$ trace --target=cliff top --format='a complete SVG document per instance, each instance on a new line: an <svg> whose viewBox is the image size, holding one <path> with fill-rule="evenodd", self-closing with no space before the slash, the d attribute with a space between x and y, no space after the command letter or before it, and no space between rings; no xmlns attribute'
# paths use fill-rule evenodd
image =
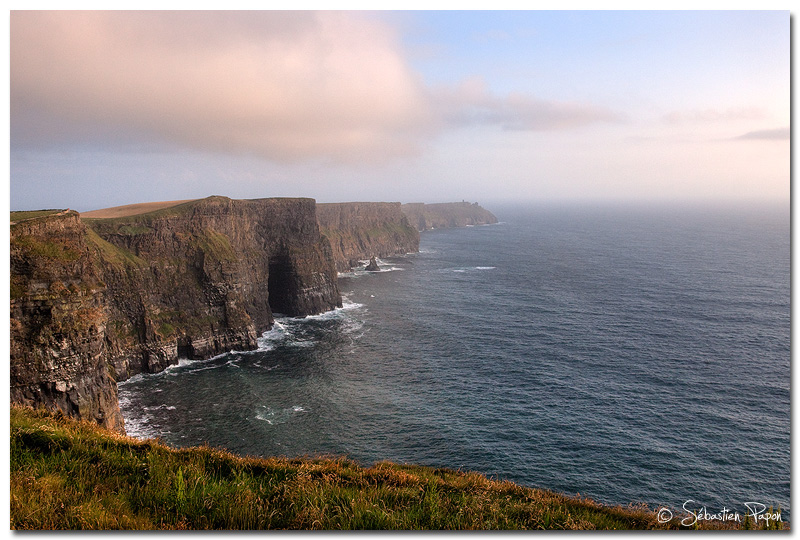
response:
<svg viewBox="0 0 800 540"><path fill-rule="evenodd" d="M224 196L213 195L206 198L170 201L139 203L96 210L81 213L81 218L92 220L112 220L126 218L146 218L168 215L176 215L188 211L198 205L223 201L233 201L237 203L257 203L261 201L293 201L312 200L314 199L283 197L248 199L231 199Z"/></svg>
<svg viewBox="0 0 800 540"><path fill-rule="evenodd" d="M660 524L655 513L643 507L610 507L585 499L490 479L477 473L382 462L366 468L344 458L330 459L244 458L208 447L173 449L154 440L141 441L115 434L90 423L79 422L45 412L12 406L10 428L11 529L396 529L683 529L678 517ZM747 528L740 523L698 520L698 529Z"/></svg>
<svg viewBox="0 0 800 540"><path fill-rule="evenodd" d="M63 209L47 209L45 210L23 211L10 211L10 221L12 225L21 221L43 217L51 215L66 213L69 210Z"/></svg>
<svg viewBox="0 0 800 540"><path fill-rule="evenodd" d="M90 218L103 219L133 216L171 207L185 203L191 202L198 199L190 199L186 200L181 200L140 203L125 205L90 211L81 213L81 217Z"/></svg>

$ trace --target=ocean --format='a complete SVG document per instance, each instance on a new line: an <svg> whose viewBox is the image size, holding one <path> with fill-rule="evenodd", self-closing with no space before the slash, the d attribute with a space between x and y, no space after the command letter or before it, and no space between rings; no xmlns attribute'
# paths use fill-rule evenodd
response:
<svg viewBox="0 0 800 540"><path fill-rule="evenodd" d="M781 508L784 521L790 518L790 220L788 204L779 206L511 206L492 208L500 224L422 232L419 253L381 260L381 273L357 271L339 276L344 308L304 319L278 317L274 328L260 338L258 351L234 352L203 361L185 361L158 374L138 375L118 386L128 434L181 446L207 444L252 456L345 456L367 465L381 460L483 472L489 476L615 504L644 503L656 508L707 507L708 511L747 511L746 502Z"/></svg>

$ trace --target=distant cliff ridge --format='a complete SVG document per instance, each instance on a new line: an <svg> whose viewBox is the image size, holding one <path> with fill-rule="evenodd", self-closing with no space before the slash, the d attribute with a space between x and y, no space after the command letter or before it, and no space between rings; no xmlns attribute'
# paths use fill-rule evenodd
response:
<svg viewBox="0 0 800 540"><path fill-rule="evenodd" d="M419 233L409 222L401 209L401 204L397 202L350 202L348 203L335 203L317 204L317 217L321 232L329 239L337 270L341 273L359 265L359 260L367 260L374 256L385 257L415 252L419 251Z"/></svg>
<svg viewBox="0 0 800 540"><path fill-rule="evenodd" d="M419 251L419 229L497 222L492 214L468 202L439 205L355 202L317 205L313 199L293 198L238 200L215 196L204 199L135 204L90 212L84 217L69 209L11 213L10 280L10 354L11 402L35 406L41 405L124 432L124 423L119 409L116 383L139 373L158 373L181 358L204 359L233 349L248 350L257 347L257 337L274 323L274 313L302 317L342 306L336 275L364 260Z"/></svg>
<svg viewBox="0 0 800 540"><path fill-rule="evenodd" d="M458 203L436 203L432 204L418 203L402 204L402 211L407 216L409 223L420 231L438 228L459 227L497 223L497 219L492 213L478 205L478 203L462 202Z"/></svg>

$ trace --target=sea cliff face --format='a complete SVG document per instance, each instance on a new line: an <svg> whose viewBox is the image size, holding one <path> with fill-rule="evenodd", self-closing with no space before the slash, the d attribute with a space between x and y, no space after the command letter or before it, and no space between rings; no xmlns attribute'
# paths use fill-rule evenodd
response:
<svg viewBox="0 0 800 540"><path fill-rule="evenodd" d="M11 284L10 315L10 398L12 402L61 410L68 415L91 420L111 429L123 431L123 421L118 405L116 384L106 368L106 331L108 320L106 305L106 287L98 270L98 262L86 239L88 231L75 211L66 211L12 225L10 252Z"/></svg>
<svg viewBox="0 0 800 540"><path fill-rule="evenodd" d="M138 216L88 221L97 252L105 254L106 268L104 273L108 286L110 326L108 356L118 381L140 372L157 372L176 362L178 356L191 359L206 358L233 349L255 349L257 336L272 325L274 312L292 316L303 316L330 310L341 304L329 243L319 232L313 199L279 199L233 200L223 197L211 197Z"/></svg>
<svg viewBox="0 0 800 540"><path fill-rule="evenodd" d="M115 383L140 372L159 372L182 357L200 359L233 349L254 349L258 335L272 325L274 313L297 316L319 313L342 305L329 240L320 234L313 199L232 200L222 197L212 197L145 214L113 219L81 220L77 212L71 211L19 221L11 227L11 343L12 401L61 409L64 413L122 430Z"/></svg>
<svg viewBox="0 0 800 540"><path fill-rule="evenodd" d="M125 431L118 404L116 383L139 373L155 373L177 363L178 358L203 359L228 351L255 349L259 334L271 327L275 312L295 317L316 314L341 306L336 273L350 270L359 260L416 252L419 248L419 229L497 222L495 217L478 206L465 203L434 205L387 203L341 203L316 205L313 199L272 199L234 200L217 196L165 206L152 203L157 210L134 215L111 213L119 217L85 218L70 210L11 213L11 324L10 365L12 402L60 410L67 415L90 420L119 431Z"/></svg>
<svg viewBox="0 0 800 540"><path fill-rule="evenodd" d="M407 216L409 223L420 231L437 228L459 227L497 223L497 219L492 213L478 205L478 203L462 202L458 203L436 203L432 204L418 203L402 204L402 212Z"/></svg>
<svg viewBox="0 0 800 540"><path fill-rule="evenodd" d="M397 202L350 202L317 204L317 217L321 232L329 239L337 270L341 272L345 272L358 265L360 260L417 252L419 248L419 232L411 225L401 209L401 204Z"/></svg>

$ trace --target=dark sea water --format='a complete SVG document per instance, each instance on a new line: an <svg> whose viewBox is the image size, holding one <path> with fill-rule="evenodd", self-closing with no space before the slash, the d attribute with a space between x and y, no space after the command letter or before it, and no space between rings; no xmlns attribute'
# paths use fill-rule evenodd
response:
<svg viewBox="0 0 800 540"><path fill-rule="evenodd" d="M641 502L678 508L691 498L691 507L746 512L745 501L780 506L788 520L790 504L790 233L788 205L771 207L689 208L493 208L501 224L423 232L420 253L384 260L382 273L357 272L339 277L345 308L306 319L280 318L255 352L236 352L205 361L185 362L157 375L138 376L120 385L120 399L128 433L138 437L156 437L179 446L207 443L250 455L345 455L366 464L384 460L474 470L527 485L587 496L606 503Z"/></svg>

